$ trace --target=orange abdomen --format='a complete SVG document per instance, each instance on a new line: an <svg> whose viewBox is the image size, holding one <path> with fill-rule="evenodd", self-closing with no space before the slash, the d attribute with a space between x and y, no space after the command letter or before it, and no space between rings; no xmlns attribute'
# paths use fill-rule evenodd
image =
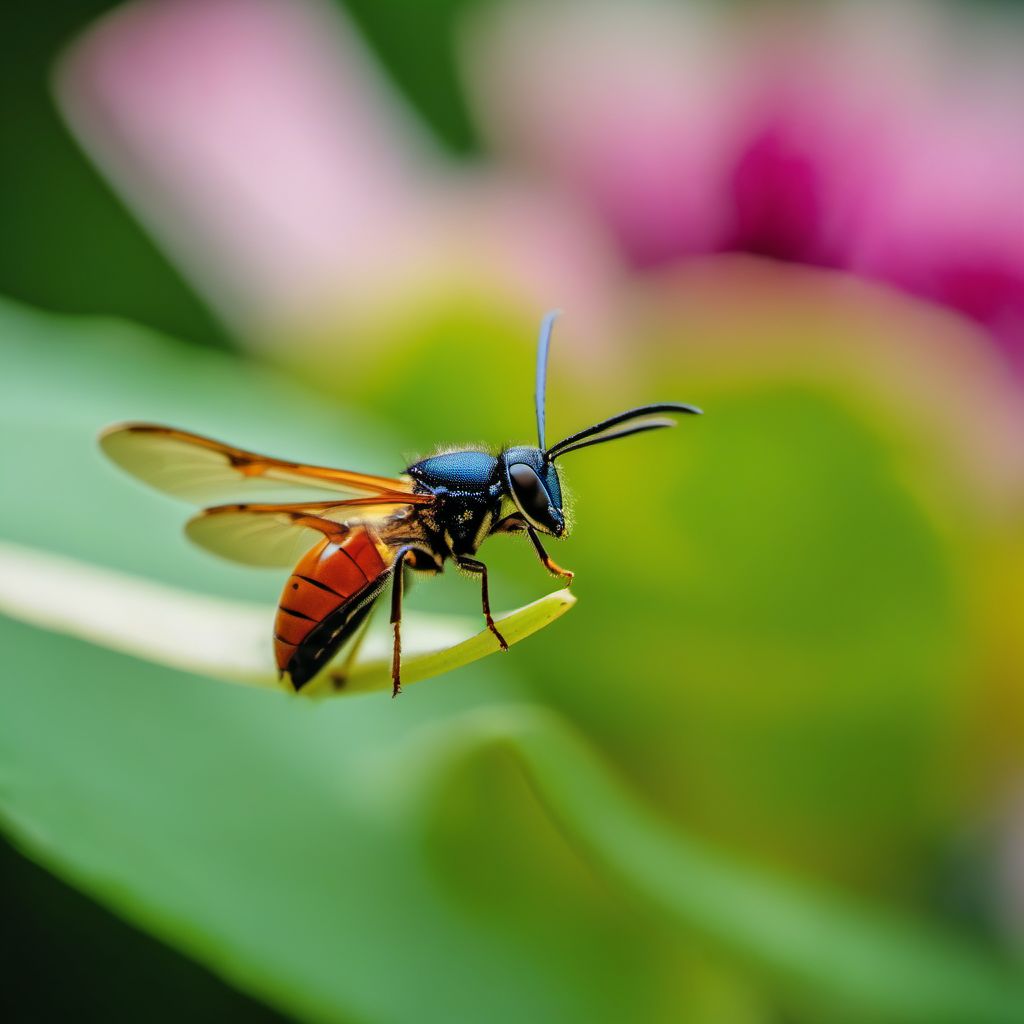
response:
<svg viewBox="0 0 1024 1024"><path fill-rule="evenodd" d="M371 534L363 527L347 532L339 542L326 538L304 555L285 584L275 621L274 644L278 669L282 672L288 671L294 656L311 631L381 576L388 568Z"/></svg>

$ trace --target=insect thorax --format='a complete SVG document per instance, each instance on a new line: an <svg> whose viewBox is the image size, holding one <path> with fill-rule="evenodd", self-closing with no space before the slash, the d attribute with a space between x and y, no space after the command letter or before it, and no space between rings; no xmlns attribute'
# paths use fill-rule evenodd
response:
<svg viewBox="0 0 1024 1024"><path fill-rule="evenodd" d="M486 452L469 450L445 453L425 459L409 468L409 472L416 482L416 490L435 495L435 503L417 510L417 517L434 551L443 552L444 556L469 556L475 553L486 537L499 514L502 502L503 488L499 482L498 459Z"/></svg>
<svg viewBox="0 0 1024 1024"><path fill-rule="evenodd" d="M477 492L448 492L438 494L435 504L420 510L418 517L433 547L448 556L469 556L475 553L489 533L501 507L501 493Z"/></svg>

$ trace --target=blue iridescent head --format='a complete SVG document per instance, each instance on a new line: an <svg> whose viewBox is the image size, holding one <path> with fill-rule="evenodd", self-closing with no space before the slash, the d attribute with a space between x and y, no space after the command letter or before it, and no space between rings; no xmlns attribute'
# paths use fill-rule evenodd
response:
<svg viewBox="0 0 1024 1024"><path fill-rule="evenodd" d="M548 460L541 449L530 447L514 447L505 450L498 456L507 491L521 516L534 528L549 535L560 537L565 533L566 524L562 504L562 493L558 473L552 461Z"/></svg>
<svg viewBox="0 0 1024 1024"><path fill-rule="evenodd" d="M506 488L518 511L533 529L558 537L564 535L566 528L560 479L554 464L556 459L572 451L645 431L676 426L676 421L660 413L700 414L701 410L695 406L679 403L658 403L627 410L573 434L547 448L545 438L545 401L548 355L553 324L560 311L556 310L548 313L542 322L539 340L536 375L535 402L539 447L516 447L505 450L499 457Z"/></svg>

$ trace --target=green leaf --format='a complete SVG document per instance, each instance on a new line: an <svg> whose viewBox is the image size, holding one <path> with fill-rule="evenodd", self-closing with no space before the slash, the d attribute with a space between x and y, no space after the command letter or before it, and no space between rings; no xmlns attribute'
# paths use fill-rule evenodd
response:
<svg viewBox="0 0 1024 1024"><path fill-rule="evenodd" d="M474 711L433 742L433 750L418 748L410 756L424 762L478 758L487 747L507 750L520 761L543 805L586 858L685 934L697 933L793 991L818 996L838 1016L854 1013L896 1021L946 1022L1018 1020L1024 1003L1024 974L948 932L826 890L778 877L671 827L627 789L590 746L557 716L526 708Z"/></svg>
<svg viewBox="0 0 1024 1024"><path fill-rule="evenodd" d="M800 577L772 604L778 569L814 537L814 556L827 554L836 526L856 526L856 508L876 508L871 536L918 539L923 552L900 564L901 602L945 579L946 552L885 466L885 448L834 404L774 391L731 395L732 412L690 465L659 473L669 444L572 468L582 496L603 494L605 503L576 538L572 563L588 593L583 610L507 658L482 660L395 700L307 701L247 686L225 686L40 627L74 628L108 644L142 636L129 616L151 606L147 646L181 664L230 634L220 613L250 601L248 666L261 665L264 624L281 579L215 563L179 540L184 511L119 477L95 452L95 432L112 419L159 418L280 453L380 471L401 467L386 430L244 361L190 350L124 324L46 317L0 303L0 488L0 537L133 575L124 622L111 624L99 596L123 575L75 577L48 559L3 563L4 601L35 626L0 616L0 821L24 850L126 917L293 1015L316 1021L685 1021L719 1022L702 980L710 971L754 1019L1017 1022L1024 995L1021 975L964 938L920 920L767 870L703 841L622 781L639 748L664 789L700 790L706 807L725 776L716 811L748 814L726 756L750 758L754 780L773 780L766 815L785 811L795 785L815 783L803 762L772 761L769 739L791 751L816 733L781 728L836 680L829 660L882 658L915 668L913 689L887 674L872 682L871 698L905 694L880 709L880 728L848 737L847 778L868 768L861 737L907 746L890 721L919 721L929 657L945 661L958 644L928 647L956 617L940 594L904 663L904 639L880 632L863 573L855 576L862 619L815 648L809 641L850 611L811 592L822 617L804 624L794 592L857 560L800 565ZM663 526L664 558L644 559L638 540L610 558L609 532L616 521L631 522L628 487L602 488L611 479L647 479L648 514ZM803 438L817 430L826 438L809 471L820 501L772 548L802 482ZM613 764L574 728L596 709L617 756ZM755 483L772 487L751 535L744 532ZM187 590L188 630L177 628L167 586ZM735 470L759 422L779 431ZM843 820L858 809L821 786L820 802ZM824 503L836 478L858 483L849 495ZM682 533L677 504L700 543L667 543ZM537 706L555 691L570 717ZM816 840L828 835L820 821L796 819ZM876 656L864 637L890 637ZM750 679L751 660L772 685ZM750 603L737 618L734 589ZM723 564L732 582L715 587ZM743 583L753 565L758 587Z"/></svg>
<svg viewBox="0 0 1024 1024"><path fill-rule="evenodd" d="M272 606L204 596L0 541L0 612L14 619L64 633L167 666L202 675L290 693L290 688L280 682L274 669L270 641L274 611ZM500 650L497 640L487 628L474 633L467 621L414 612L403 620L402 685L407 685L460 668ZM326 672L302 691L304 695L351 694L391 689L391 633L369 635L340 690L333 687ZM495 619L510 647L561 617L576 601L565 588Z"/></svg>
<svg viewBox="0 0 1024 1024"><path fill-rule="evenodd" d="M794 1002L894 1021L1016 1022L1024 981L961 939L763 871L681 833L642 804L561 717L519 703L460 711L441 701L430 723L400 712L410 701L305 701L192 679L120 672L115 654L97 658L75 645L75 673L6 688L0 734L0 811L10 831L31 853L138 922L275 1004L311 1019L406 1020L492 1019L514 1021L558 1007L557 1019L620 1020L642 991L643 970L613 938L616 921L628 940L646 916L643 935L662 944L701 938ZM505 836L489 853L482 894L464 881L477 834ZM17 672L27 666L25 636L0 626L0 636ZM468 785L473 793L466 818L450 812L451 794ZM642 1019L672 1019L673 1005L648 1007ZM502 770L503 754L510 754L529 784ZM616 971L614 982L594 987L602 971ZM111 668L106 682L95 672L100 663ZM570 846L551 852L560 832Z"/></svg>

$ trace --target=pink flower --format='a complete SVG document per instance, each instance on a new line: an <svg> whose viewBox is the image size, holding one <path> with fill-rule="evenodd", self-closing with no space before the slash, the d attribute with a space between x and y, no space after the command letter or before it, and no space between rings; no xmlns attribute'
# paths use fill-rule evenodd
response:
<svg viewBox="0 0 1024 1024"><path fill-rule="evenodd" d="M959 311L987 327L1024 374L1024 73L989 39L965 43L962 31L919 5L846 5L725 15L706 8L646 0L549 0L484 6L464 35L467 94L498 159L463 168L444 156L388 85L337 8L318 0L143 0L114 12L71 50L57 81L63 108L81 140L214 306L245 337L268 342L362 332L368 324L406 317L418 306L470 299L536 311L557 303L573 310L571 330L596 341L613 332L615 287L628 266L641 271L698 255L737 251L857 273Z"/></svg>
<svg viewBox="0 0 1024 1024"><path fill-rule="evenodd" d="M921 8L855 4L780 14L777 8L759 20L700 15L694 6L566 1L505 5L478 18L467 38L465 65L481 128L503 157L587 200L592 210L611 226L625 256L637 267L660 265L698 253L738 251L853 271L949 306L988 326L1024 371L1024 74L993 41L953 42L956 28Z"/></svg>
<svg viewBox="0 0 1024 1024"><path fill-rule="evenodd" d="M320 0L143 0L115 11L75 44L58 70L58 91L63 110L81 141L214 307L245 338L297 344L304 331L362 330L367 320L407 317L416 303L443 303L445 295L485 297L531 310L543 310L557 300L580 308L579 327L600 325L603 283L618 267L604 237L593 225L541 187L527 187L496 172L453 167L389 86L340 12Z"/></svg>

